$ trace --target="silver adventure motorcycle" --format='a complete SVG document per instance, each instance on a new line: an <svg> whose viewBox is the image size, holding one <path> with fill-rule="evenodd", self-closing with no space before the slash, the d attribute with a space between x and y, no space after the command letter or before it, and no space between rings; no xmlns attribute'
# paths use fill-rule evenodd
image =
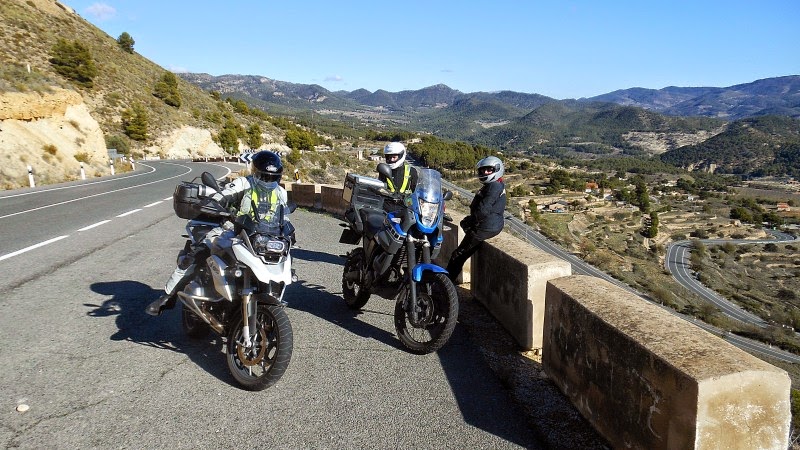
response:
<svg viewBox="0 0 800 450"><path fill-rule="evenodd" d="M291 224L284 220L284 206L280 205L268 219L255 221L249 215L235 216L209 196L221 189L211 173L204 172L201 177L203 184L184 182L177 186L173 199L175 212L179 217L189 220L186 226L188 240L186 248L196 248L194 277L177 295L182 304L182 329L192 338L204 337L211 329L225 337L227 365L236 382L247 390L263 390L275 384L287 370L293 350L293 334L283 299L286 288L292 281ZM210 250L202 244L208 232L220 226L226 231L218 238ZM290 214L296 208L293 204L287 207Z"/></svg>

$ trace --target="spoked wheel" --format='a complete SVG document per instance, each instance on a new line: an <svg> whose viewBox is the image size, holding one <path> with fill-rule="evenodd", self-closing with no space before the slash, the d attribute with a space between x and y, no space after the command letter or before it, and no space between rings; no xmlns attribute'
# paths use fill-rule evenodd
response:
<svg viewBox="0 0 800 450"><path fill-rule="evenodd" d="M287 315L282 306L259 304L257 308L257 324L255 330L251 329L251 345L247 346L244 344L241 315L234 321L227 337L227 359L229 370L238 383L247 390L258 391L265 389L275 384L282 376L288 367L291 357L293 345L293 332Z"/></svg>
<svg viewBox="0 0 800 450"><path fill-rule="evenodd" d="M182 321L181 319L182 328L186 335L192 338L202 338L208 335L210 327L204 320L196 315L189 307L182 303Z"/></svg>
<svg viewBox="0 0 800 450"><path fill-rule="evenodd" d="M364 252L363 248L355 248L349 255L344 267L342 282L343 297L347 306L351 309L360 309L364 307L370 298L370 293L368 289L362 289L362 285L358 276L364 264Z"/></svg>
<svg viewBox="0 0 800 450"><path fill-rule="evenodd" d="M446 274L429 272L424 272L421 281L416 284L417 294L417 320L412 320L410 312L411 302L409 289L406 287L395 307L395 323L396 331L401 341L411 352L422 354L434 352L440 348L448 341L454 330L458 315L458 299L456 289Z"/></svg>

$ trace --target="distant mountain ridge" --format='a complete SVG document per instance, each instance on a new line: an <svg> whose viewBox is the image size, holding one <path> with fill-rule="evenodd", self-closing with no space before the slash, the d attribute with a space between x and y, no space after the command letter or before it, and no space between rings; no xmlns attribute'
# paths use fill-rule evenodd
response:
<svg viewBox="0 0 800 450"><path fill-rule="evenodd" d="M497 102L516 108L532 110L546 103L560 101L543 95L510 91L462 93L443 84L439 84L417 90L406 90L394 93L382 89L372 92L365 89L330 91L318 85L305 85L274 80L264 77L248 75L232 75L212 76L207 74L183 73L181 77L207 90L215 90L221 93L241 94L267 103L308 107L310 102L319 107L357 108L363 106L399 110L446 107L466 98L476 98L484 101ZM758 80L748 83L726 87L681 87L671 86L660 89L632 88L615 91L593 97L577 99L578 102L607 102L625 106L633 106L672 116L699 116L733 120L770 114L800 118L800 74Z"/></svg>
<svg viewBox="0 0 800 450"><path fill-rule="evenodd" d="M682 88L673 86L657 90L652 89L634 88L616 91L587 99L589 101L605 101L627 106L634 106L674 116L702 116L733 120L770 114L800 118L800 75L787 76L763 79L748 83L723 88L717 87Z"/></svg>
<svg viewBox="0 0 800 450"><path fill-rule="evenodd" d="M729 87L670 87L659 89L630 88L590 98L559 100L544 96L510 91L463 93L440 84L413 91L390 92L382 90L329 91L319 86L280 82L261 77L230 75L219 77L201 74L181 74L185 79L205 89L241 97L272 112L307 112L310 108L328 116L369 118L372 124L385 128L395 127L491 147L510 152L537 153L560 157L593 158L618 155L641 156L663 155L662 161L691 169L716 170L732 173L800 174L795 152L800 111L800 76L775 77ZM758 150L761 144L770 146L774 151ZM748 130L757 137L747 139Z"/></svg>

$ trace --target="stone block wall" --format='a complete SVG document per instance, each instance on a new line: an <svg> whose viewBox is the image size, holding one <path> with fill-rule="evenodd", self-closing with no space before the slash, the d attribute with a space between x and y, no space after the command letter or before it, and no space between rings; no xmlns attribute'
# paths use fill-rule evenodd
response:
<svg viewBox="0 0 800 450"><path fill-rule="evenodd" d="M550 378L604 437L616 448L669 449L786 449L788 444L791 415L789 402L790 380L786 372L754 357L723 340L607 281L590 276L572 276L549 281L546 293L546 313L544 325L543 367Z"/></svg>
<svg viewBox="0 0 800 450"><path fill-rule="evenodd" d="M567 262L547 253L508 233L501 234L484 242L481 248L472 258L470 276L472 293L510 333L521 347L526 350L541 349L543 345L543 325L545 314L545 293L548 280L571 275L571 265Z"/></svg>

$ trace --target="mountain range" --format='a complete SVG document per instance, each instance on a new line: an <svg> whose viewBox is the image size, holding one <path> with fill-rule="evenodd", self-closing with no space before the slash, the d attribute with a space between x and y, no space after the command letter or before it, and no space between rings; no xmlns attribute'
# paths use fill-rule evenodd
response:
<svg viewBox="0 0 800 450"><path fill-rule="evenodd" d="M307 109L377 107L392 111L424 110L428 108L446 108L466 101L496 103L511 109L504 115L511 115L518 110L528 112L545 104L562 101L570 103L573 99L559 100L542 95L509 91L464 93L441 84L420 89L391 92L380 89L374 92L363 89L351 91L330 91L318 85L299 84L274 80L262 76L244 75L232 75L212 76L208 74L182 73L181 77L209 91L217 91L221 94L252 98L278 109L296 107ZM660 89L629 88L575 101L582 103L602 102L637 107L671 116L697 116L732 120L765 115L800 117L800 74L758 80L748 83L725 87L667 87Z"/></svg>
<svg viewBox="0 0 800 450"><path fill-rule="evenodd" d="M229 75L219 76L185 73L180 77L206 90L243 100L273 113L303 115L311 111L332 120L410 130L492 147L505 151L588 158L610 155L662 155L663 161L689 168L702 168L734 173L800 174L800 166L795 167L793 156L778 157L776 151L795 148L800 113L800 76L781 76L728 87L667 87L659 90L638 88L620 90L590 98L559 100L541 95L509 91L464 93L442 84L394 93L383 90L328 91L320 86L290 83L257 76ZM745 139L742 129L761 139ZM317 119L316 126L323 126L323 119Z"/></svg>

